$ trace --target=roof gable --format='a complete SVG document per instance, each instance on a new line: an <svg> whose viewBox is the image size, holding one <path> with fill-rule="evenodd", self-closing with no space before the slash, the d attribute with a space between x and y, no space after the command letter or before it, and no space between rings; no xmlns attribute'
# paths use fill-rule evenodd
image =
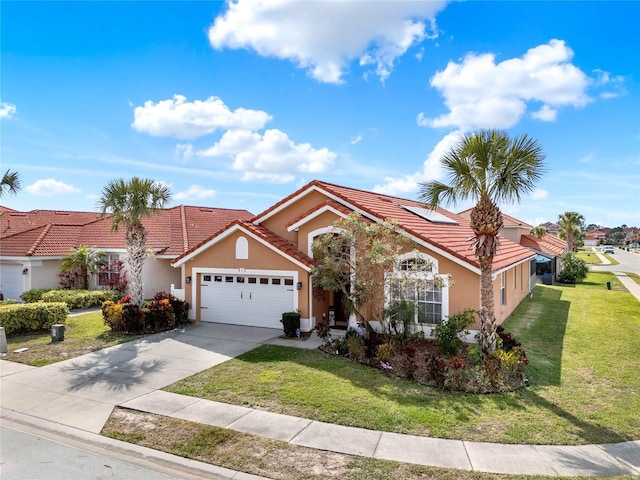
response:
<svg viewBox="0 0 640 480"><path fill-rule="evenodd" d="M236 232L240 231L306 270L309 271L314 262L312 258L302 252L291 242L283 238L263 227L246 220L237 220L232 223L198 244L181 255L172 262L173 267L179 267L188 261Z"/></svg>
<svg viewBox="0 0 640 480"><path fill-rule="evenodd" d="M278 213L313 191L321 192L327 199L327 204L347 214L354 210L373 221L396 220L400 228L420 244L445 257L477 273L479 272L479 265L474 251L471 246L474 234L466 217L436 207L436 212L452 221L448 223L430 221L410 210L425 207L421 202L333 184L315 180L286 197L254 218L253 222L258 224ZM502 246L494 260L494 271L525 260L533 256L531 251L507 239L501 239ZM325 208L323 204L287 224L290 231L304 219Z"/></svg>

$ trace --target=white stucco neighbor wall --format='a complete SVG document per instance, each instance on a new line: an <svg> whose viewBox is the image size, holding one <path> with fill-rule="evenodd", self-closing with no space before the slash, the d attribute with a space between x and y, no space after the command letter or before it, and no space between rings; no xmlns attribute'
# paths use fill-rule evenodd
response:
<svg viewBox="0 0 640 480"><path fill-rule="evenodd" d="M172 258L146 258L143 270L144 299L151 299L156 293L161 291L170 292L172 284L177 285L181 285L180 269L173 268L170 264Z"/></svg>

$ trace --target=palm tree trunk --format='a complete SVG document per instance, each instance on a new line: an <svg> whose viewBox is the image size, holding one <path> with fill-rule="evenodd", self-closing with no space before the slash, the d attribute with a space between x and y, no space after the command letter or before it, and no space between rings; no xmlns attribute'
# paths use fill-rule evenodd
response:
<svg viewBox="0 0 640 480"><path fill-rule="evenodd" d="M146 231L141 223L128 228L126 234L126 245L128 256L127 260L128 288L132 304L139 307L143 306L144 296L142 272L146 255Z"/></svg>
<svg viewBox="0 0 640 480"><path fill-rule="evenodd" d="M481 272L481 307L478 312L480 320L480 339L483 352L488 353L496 349L496 327L494 313L494 298L492 274L493 264L493 259L500 245L498 235L503 226L503 219L499 207L488 197L482 197L472 210L470 215L471 227L475 234L475 240L473 244L478 259Z"/></svg>
<svg viewBox="0 0 640 480"><path fill-rule="evenodd" d="M496 329L494 313L494 296L492 276L492 257L484 256L480 256L479 260L481 271L481 307L478 312L480 323L480 338L482 350L486 353L490 352L496 349Z"/></svg>

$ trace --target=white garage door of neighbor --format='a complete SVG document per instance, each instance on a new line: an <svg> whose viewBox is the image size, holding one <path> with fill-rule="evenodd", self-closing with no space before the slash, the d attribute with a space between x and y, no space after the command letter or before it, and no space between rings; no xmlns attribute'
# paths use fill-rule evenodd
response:
<svg viewBox="0 0 640 480"><path fill-rule="evenodd" d="M21 301L20 296L24 291L24 278L22 274L23 267L22 265L8 264L0 264L0 291L2 293L5 300L12 299L19 301Z"/></svg>
<svg viewBox="0 0 640 480"><path fill-rule="evenodd" d="M265 327L270 328L282 328L282 313L294 310L294 283L292 277L273 275L246 275L216 274L201 274L200 290L201 294L201 321Z"/></svg>

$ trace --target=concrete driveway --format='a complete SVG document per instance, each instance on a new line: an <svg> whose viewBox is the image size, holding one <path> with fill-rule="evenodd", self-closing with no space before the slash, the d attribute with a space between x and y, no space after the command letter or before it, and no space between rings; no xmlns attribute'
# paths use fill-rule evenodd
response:
<svg viewBox="0 0 640 480"><path fill-rule="evenodd" d="M100 432L115 406L162 388L276 339L282 334L282 330L206 323L197 323L178 330L157 334L48 366L37 368L0 360L0 404L4 414L8 411L14 411L94 433Z"/></svg>

